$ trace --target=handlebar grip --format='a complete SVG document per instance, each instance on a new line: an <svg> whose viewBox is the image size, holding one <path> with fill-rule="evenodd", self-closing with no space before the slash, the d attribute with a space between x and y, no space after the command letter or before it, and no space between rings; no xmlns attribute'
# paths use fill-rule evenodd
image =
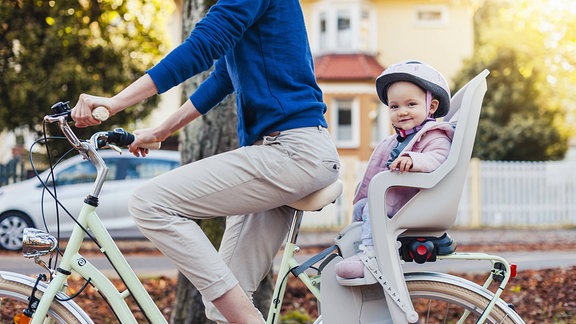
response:
<svg viewBox="0 0 576 324"><path fill-rule="evenodd" d="M110 114L109 110L106 107L102 106L98 106L92 110L92 117L100 121L105 121L109 118Z"/></svg>

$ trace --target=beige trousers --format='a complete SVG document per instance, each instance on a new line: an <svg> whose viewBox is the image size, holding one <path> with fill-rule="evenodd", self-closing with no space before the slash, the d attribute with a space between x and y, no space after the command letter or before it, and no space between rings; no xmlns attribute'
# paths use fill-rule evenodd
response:
<svg viewBox="0 0 576 324"><path fill-rule="evenodd" d="M173 261L181 273L185 275L203 295L208 318L220 322L226 322L210 302L223 294L239 283L250 298L271 267L275 256L284 241L289 225L292 210L285 205L297 200L337 180L340 166L336 148L327 130L321 127L307 127L284 131L273 137L268 136L253 145L240 148L185 165L151 180L136 191L130 202L130 211L141 231L168 257ZM227 215L226 228L218 253L194 220Z"/></svg>

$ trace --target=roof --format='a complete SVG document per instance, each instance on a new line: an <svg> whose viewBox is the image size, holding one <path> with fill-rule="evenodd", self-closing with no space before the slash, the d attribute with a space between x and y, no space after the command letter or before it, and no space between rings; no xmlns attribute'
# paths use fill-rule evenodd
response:
<svg viewBox="0 0 576 324"><path fill-rule="evenodd" d="M321 56L315 58L315 70L316 78L321 81L352 81L368 80L372 81L378 77L384 69L382 65L379 64L375 57L367 54L330 54Z"/></svg>

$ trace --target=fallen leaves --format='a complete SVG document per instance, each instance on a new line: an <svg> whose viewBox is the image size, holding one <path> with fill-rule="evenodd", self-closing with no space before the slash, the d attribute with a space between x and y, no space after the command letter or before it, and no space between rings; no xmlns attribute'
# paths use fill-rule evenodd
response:
<svg viewBox="0 0 576 324"><path fill-rule="evenodd" d="M502 297L506 301L513 304L526 323L576 323L576 267L571 268L544 270L527 270L519 272L517 277L512 279ZM317 304L314 298L298 280L291 278L288 284L286 296L282 309L284 314L292 312L302 313L311 318L317 317ZM143 283L155 302L159 307L168 321L170 317L176 284L176 278L160 277L143 279ZM95 323L117 323L116 319L104 301L93 288L89 288L74 300L94 317ZM464 275L463 277L478 283L483 282L486 276L476 275ZM131 307L139 322L145 321L144 317L139 311L135 303L131 303ZM82 283L79 279L71 280L71 287L78 290ZM123 287L123 283L117 280L113 281L117 287Z"/></svg>

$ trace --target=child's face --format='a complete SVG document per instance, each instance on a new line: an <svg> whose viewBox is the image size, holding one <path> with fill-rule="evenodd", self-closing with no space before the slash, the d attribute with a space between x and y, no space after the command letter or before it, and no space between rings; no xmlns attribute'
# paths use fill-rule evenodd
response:
<svg viewBox="0 0 576 324"><path fill-rule="evenodd" d="M388 104L391 122L396 127L405 130L411 129L422 124L427 117L426 96L426 92L416 85L410 82L400 81L390 85L387 91ZM438 106L438 101L433 98L429 113L431 116L435 112Z"/></svg>

